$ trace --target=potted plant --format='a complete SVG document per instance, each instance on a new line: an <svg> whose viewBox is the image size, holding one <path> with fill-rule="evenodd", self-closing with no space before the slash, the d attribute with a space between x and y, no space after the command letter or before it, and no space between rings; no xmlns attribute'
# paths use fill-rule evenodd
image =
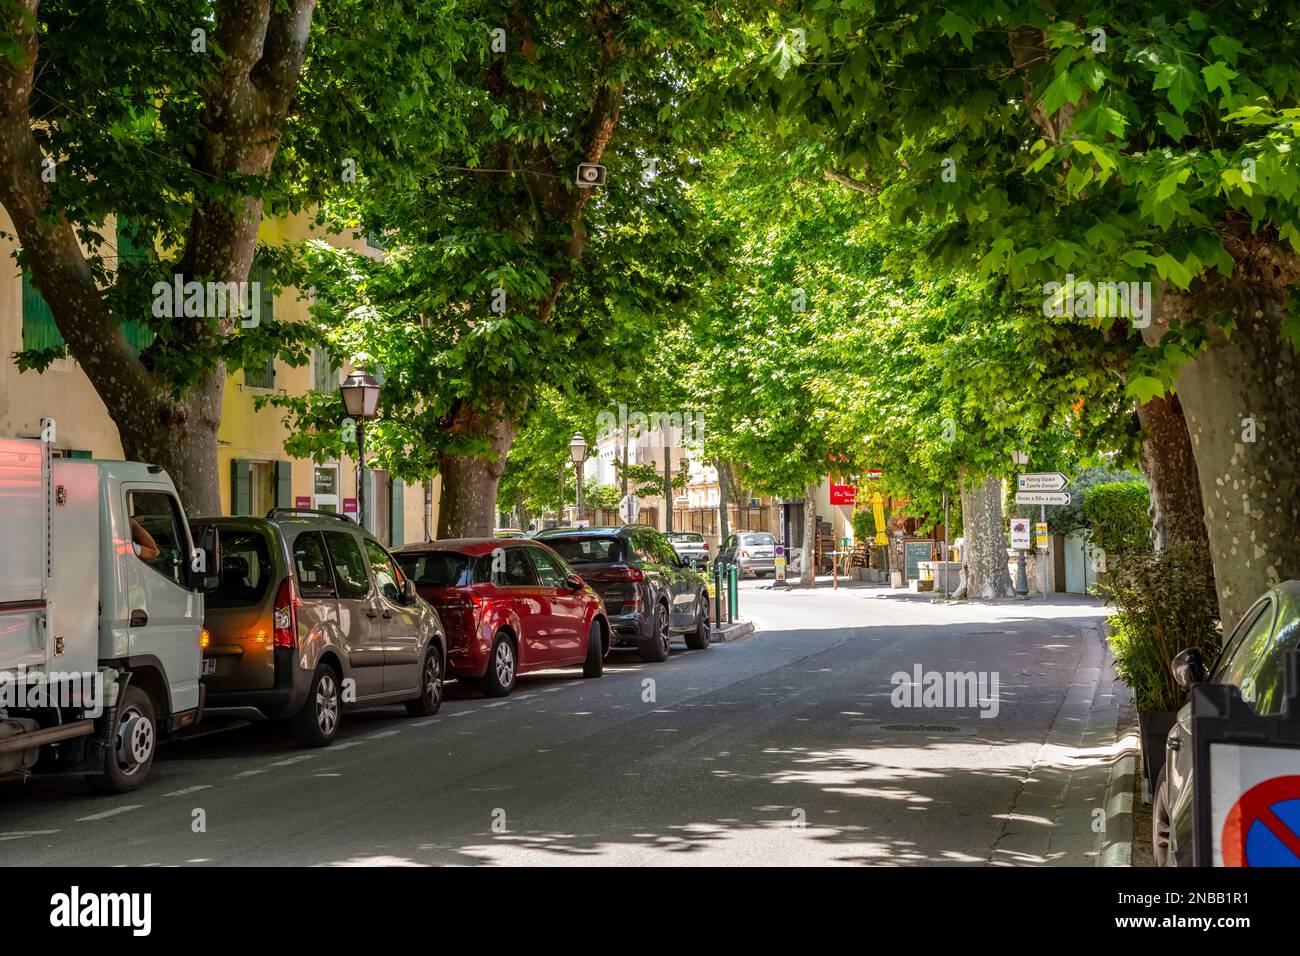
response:
<svg viewBox="0 0 1300 956"><path fill-rule="evenodd" d="M1106 591L1117 612L1109 618L1110 642L1119 675L1133 691L1139 719L1143 769L1149 794L1165 763L1166 739L1186 696L1174 677L1170 666L1178 652L1195 647L1206 661L1215 659L1221 639L1212 596L1209 554L1201 544L1178 543L1156 552L1126 554L1113 570Z"/></svg>

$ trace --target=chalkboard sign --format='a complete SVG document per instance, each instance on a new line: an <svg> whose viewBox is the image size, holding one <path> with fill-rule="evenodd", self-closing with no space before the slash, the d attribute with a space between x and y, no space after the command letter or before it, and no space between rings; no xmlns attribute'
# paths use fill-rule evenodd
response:
<svg viewBox="0 0 1300 956"><path fill-rule="evenodd" d="M933 542L927 541L915 541L907 542L905 546L906 552L906 574L908 580L918 580L920 576L919 563L931 560L933 549Z"/></svg>

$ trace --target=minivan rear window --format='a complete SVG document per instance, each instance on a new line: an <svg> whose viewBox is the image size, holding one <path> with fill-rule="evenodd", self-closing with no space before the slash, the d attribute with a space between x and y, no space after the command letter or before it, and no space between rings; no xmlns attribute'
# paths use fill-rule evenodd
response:
<svg viewBox="0 0 1300 956"><path fill-rule="evenodd" d="M214 579L212 575L207 576L208 587L204 590L206 607L246 607L260 603L268 589L273 571L267 538L262 532L249 529L219 528L219 538L221 559L215 586L211 583Z"/></svg>
<svg viewBox="0 0 1300 956"><path fill-rule="evenodd" d="M403 553L394 555L402 571L417 585L444 587L457 587L469 585L471 581L471 558L463 553L451 551L435 551L423 553Z"/></svg>
<svg viewBox="0 0 1300 956"><path fill-rule="evenodd" d="M617 537L553 537L547 536L543 542L572 565L604 563L616 563L624 560L623 541Z"/></svg>

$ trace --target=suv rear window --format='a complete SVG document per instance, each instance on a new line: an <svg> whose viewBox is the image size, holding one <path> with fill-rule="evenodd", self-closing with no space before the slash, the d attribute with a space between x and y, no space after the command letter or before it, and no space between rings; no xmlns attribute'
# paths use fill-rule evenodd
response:
<svg viewBox="0 0 1300 956"><path fill-rule="evenodd" d="M418 585L445 587L456 587L470 585L471 581L471 558L463 553L451 551L436 551L423 553L407 553L394 555L403 572Z"/></svg>
<svg viewBox="0 0 1300 956"><path fill-rule="evenodd" d="M273 570L267 538L262 532L249 529L219 528L219 536L221 559L215 585L211 584L213 575L207 577L208 586L204 590L206 607L243 607L256 605L262 600L268 588Z"/></svg>
<svg viewBox="0 0 1300 956"><path fill-rule="evenodd" d="M572 537L547 537L542 539L545 544L572 565L603 563L616 563L624 560L623 541L617 537L592 537L588 536Z"/></svg>

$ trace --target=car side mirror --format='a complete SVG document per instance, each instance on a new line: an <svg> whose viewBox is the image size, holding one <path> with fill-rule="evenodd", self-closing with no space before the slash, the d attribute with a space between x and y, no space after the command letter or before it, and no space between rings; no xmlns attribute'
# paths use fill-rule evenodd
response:
<svg viewBox="0 0 1300 956"><path fill-rule="evenodd" d="M1199 650L1195 648L1190 648L1184 650L1175 656L1170 666L1175 680L1182 689L1188 690L1192 684L1204 682L1206 677L1204 661Z"/></svg>
<svg viewBox="0 0 1300 956"><path fill-rule="evenodd" d="M418 594L414 582L410 577L405 578L401 594L403 605L413 605L417 603Z"/></svg>
<svg viewBox="0 0 1300 956"><path fill-rule="evenodd" d="M570 590L575 591L582 590L585 586L585 582L578 574L571 574L566 577L565 581L566 585Z"/></svg>

